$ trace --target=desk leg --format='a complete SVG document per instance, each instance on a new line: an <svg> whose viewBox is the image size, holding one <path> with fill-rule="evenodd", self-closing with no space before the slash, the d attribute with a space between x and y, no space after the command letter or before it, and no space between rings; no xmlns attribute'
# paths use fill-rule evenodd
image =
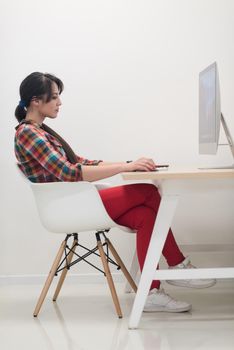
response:
<svg viewBox="0 0 234 350"><path fill-rule="evenodd" d="M176 208L179 196L177 195L164 195L161 199L160 205L157 216L149 246L139 284L137 292L130 317L129 324L129 329L137 329L140 319L150 287L155 274L155 268L159 261L169 229L171 225L172 221Z"/></svg>

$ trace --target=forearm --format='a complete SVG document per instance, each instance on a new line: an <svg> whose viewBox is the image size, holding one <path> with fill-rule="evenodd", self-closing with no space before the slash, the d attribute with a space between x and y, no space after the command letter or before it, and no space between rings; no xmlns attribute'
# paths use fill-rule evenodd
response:
<svg viewBox="0 0 234 350"><path fill-rule="evenodd" d="M97 166L82 166L82 170L83 180L93 182L91 181L96 181L113 176L122 172L127 171L127 163L124 162L120 163L107 163L102 162Z"/></svg>
<svg viewBox="0 0 234 350"><path fill-rule="evenodd" d="M125 164L127 162L109 162L103 161L99 163L98 166L104 166L109 165L107 166L112 165L117 165L121 166Z"/></svg>
<svg viewBox="0 0 234 350"><path fill-rule="evenodd" d="M149 171L154 170L156 165L155 164L153 160L148 158L141 158L137 160L130 162L116 162L112 163L106 162L101 162L96 166L90 166L82 165L82 170L83 180L86 181L97 181L118 174L122 172L137 171L135 170L144 171Z"/></svg>

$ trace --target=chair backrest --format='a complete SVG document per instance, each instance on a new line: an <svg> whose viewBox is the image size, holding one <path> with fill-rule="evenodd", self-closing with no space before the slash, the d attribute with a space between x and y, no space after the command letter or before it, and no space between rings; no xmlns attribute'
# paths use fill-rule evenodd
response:
<svg viewBox="0 0 234 350"><path fill-rule="evenodd" d="M94 184L85 181L75 182L62 182L40 183L34 183L29 181L17 166L18 171L22 179L30 185L34 196L39 216L42 224L48 231L56 233L68 233L107 229L118 226L108 215L103 204L97 189Z"/></svg>

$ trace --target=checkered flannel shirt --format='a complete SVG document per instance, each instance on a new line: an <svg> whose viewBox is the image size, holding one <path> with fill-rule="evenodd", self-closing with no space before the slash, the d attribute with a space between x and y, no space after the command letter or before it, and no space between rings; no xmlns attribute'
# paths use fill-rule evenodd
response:
<svg viewBox="0 0 234 350"><path fill-rule="evenodd" d="M29 124L21 123L16 131L15 138L15 154L20 168L29 180L33 182L52 182L65 181L69 182L76 181L83 181L82 172L82 165L98 165L102 160L88 160L77 155L77 163L75 164L70 163L67 158L65 152L60 143L56 138L45 131L36 122L32 122Z"/></svg>

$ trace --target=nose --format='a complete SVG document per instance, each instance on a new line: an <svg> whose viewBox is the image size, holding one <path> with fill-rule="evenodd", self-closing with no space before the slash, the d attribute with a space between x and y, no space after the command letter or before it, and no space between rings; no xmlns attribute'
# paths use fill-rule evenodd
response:
<svg viewBox="0 0 234 350"><path fill-rule="evenodd" d="M62 104L61 99L62 98L58 97L57 104L59 106L63 105Z"/></svg>

